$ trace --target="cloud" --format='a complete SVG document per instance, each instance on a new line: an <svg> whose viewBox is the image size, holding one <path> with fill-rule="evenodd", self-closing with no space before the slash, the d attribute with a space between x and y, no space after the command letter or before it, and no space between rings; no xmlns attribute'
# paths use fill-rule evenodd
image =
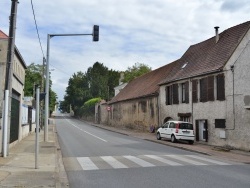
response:
<svg viewBox="0 0 250 188"><path fill-rule="evenodd" d="M247 1L219 0L212 0L208 1L200 0L160 0L93 0L89 1L85 0L61 0L45 1L33 0L34 8L43 50L46 57L47 43L47 34L83 33L91 34L93 25L95 24L100 26L100 38L99 42L92 42L92 36L72 37L53 37L50 41L50 67L55 69L51 74L53 84L53 88L58 95L60 100L62 100L70 77L75 73L79 71L85 72L97 61L102 63L109 68L114 70L123 71L138 62L147 64L154 69L169 63L181 57L190 45L200 42L214 36L214 26L220 26L220 32L228 28L249 20L249 6ZM16 44L27 65L33 62L41 64L43 57L38 40L32 11L30 1L21 1L18 5L18 12L16 36ZM10 7L11 1L0 1L1 10L0 25L0 29L8 34Z"/></svg>

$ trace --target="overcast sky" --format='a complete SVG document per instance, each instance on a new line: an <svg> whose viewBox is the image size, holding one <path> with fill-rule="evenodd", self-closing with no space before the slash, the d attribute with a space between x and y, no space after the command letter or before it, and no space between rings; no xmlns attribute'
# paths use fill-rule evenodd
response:
<svg viewBox="0 0 250 188"><path fill-rule="evenodd" d="M99 42L92 42L92 36L64 37L55 37L50 40L50 66L53 85L52 88L58 95L58 100L62 100L70 77L75 73L79 71L86 72L88 68L98 61L110 69L120 71L124 71L138 62L143 63L154 69L158 68L180 58L190 45L200 42L214 36L214 26L220 26L220 32L228 28L250 20L250 5L249 0L33 0L34 9L39 32L43 51L41 50L37 34L30 0L19 0L17 12L16 45L27 65L33 63L42 65L43 53L46 58L47 44L47 34L76 34L80 33L91 34L93 25L100 25L100 38ZM11 7L11 0L0 0L0 29L8 35L9 31L9 19Z"/></svg>

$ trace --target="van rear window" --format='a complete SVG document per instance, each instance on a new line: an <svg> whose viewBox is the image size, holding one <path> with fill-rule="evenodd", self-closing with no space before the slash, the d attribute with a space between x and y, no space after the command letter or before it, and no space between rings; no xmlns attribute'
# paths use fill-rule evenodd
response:
<svg viewBox="0 0 250 188"><path fill-rule="evenodd" d="M179 125L179 129L186 129L193 130L193 124L187 123L180 123Z"/></svg>

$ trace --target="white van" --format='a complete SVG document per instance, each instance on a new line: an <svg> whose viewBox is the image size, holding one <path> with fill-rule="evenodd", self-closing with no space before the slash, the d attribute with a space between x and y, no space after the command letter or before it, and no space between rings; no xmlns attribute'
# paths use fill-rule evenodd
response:
<svg viewBox="0 0 250 188"><path fill-rule="evenodd" d="M171 140L172 142L176 142L178 140L184 140L189 142L189 144L193 144L194 142L194 137L195 139L194 133L193 124L189 123L190 122L176 121L169 121L165 123L157 130L156 136L159 141L161 138L165 138Z"/></svg>

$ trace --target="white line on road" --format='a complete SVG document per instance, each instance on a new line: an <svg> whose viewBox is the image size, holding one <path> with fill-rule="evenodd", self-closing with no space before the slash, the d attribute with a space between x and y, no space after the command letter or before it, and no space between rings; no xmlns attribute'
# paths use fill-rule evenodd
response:
<svg viewBox="0 0 250 188"><path fill-rule="evenodd" d="M71 125L80 130L98 139L104 141L102 142L106 142L108 141L97 136L82 129L72 123L68 120L67 120Z"/></svg>
<svg viewBox="0 0 250 188"><path fill-rule="evenodd" d="M208 165L197 161L196 161L186 158L182 156L176 155L166 155L164 156L170 157L174 159L175 159L186 162L191 164L198 165Z"/></svg>
<svg viewBox="0 0 250 188"><path fill-rule="evenodd" d="M83 170L95 170L99 169L91 160L89 157L78 157L77 159Z"/></svg>
<svg viewBox="0 0 250 188"><path fill-rule="evenodd" d="M224 162L217 161L210 159L198 156L194 155L184 155L186 156L197 159L212 163L220 165L230 165L228 163L224 163Z"/></svg>
<svg viewBox="0 0 250 188"><path fill-rule="evenodd" d="M127 156L122 156L125 158L143 167L151 167L156 166L146 161L141 159L134 156L129 155Z"/></svg>
<svg viewBox="0 0 250 188"><path fill-rule="evenodd" d="M128 167L114 158L115 157L109 156L102 156L101 158L111 166L116 169L121 168L128 168Z"/></svg>
<svg viewBox="0 0 250 188"><path fill-rule="evenodd" d="M169 160L155 155L145 155L145 156L156 160L169 165L174 166L182 166L182 164Z"/></svg>

